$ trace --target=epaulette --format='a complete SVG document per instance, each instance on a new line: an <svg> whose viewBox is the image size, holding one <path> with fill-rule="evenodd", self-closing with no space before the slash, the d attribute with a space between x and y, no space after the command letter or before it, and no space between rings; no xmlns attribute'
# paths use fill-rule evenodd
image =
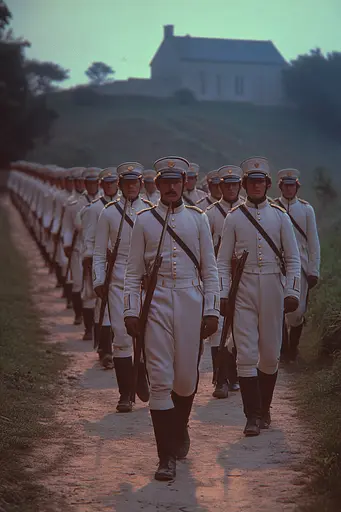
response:
<svg viewBox="0 0 341 512"><path fill-rule="evenodd" d="M141 197L141 200L145 203L149 205L149 207L153 207L154 205L152 202L146 199Z"/></svg>
<svg viewBox="0 0 341 512"><path fill-rule="evenodd" d="M157 205L153 205L149 208L148 208L141 210L138 212L137 211L137 215L139 215L143 213L151 210L157 207L155 206Z"/></svg>
<svg viewBox="0 0 341 512"><path fill-rule="evenodd" d="M77 204L78 202L77 198L76 200L74 200L68 203L69 206L72 206Z"/></svg>
<svg viewBox="0 0 341 512"><path fill-rule="evenodd" d="M267 199L270 204L275 204L273 203L277 204L276 202L277 198L274 199L268 196L267 195Z"/></svg>
<svg viewBox="0 0 341 512"><path fill-rule="evenodd" d="M307 201L300 198L298 198L298 201L302 203L303 204L309 205L310 203Z"/></svg>
<svg viewBox="0 0 341 512"><path fill-rule="evenodd" d="M209 210L211 210L216 204L217 203L220 201L217 201L211 204L207 207L206 211Z"/></svg>
<svg viewBox="0 0 341 512"><path fill-rule="evenodd" d="M113 201L111 201L104 206L104 208L107 208L111 206L120 200L120 198L117 199Z"/></svg>
<svg viewBox="0 0 341 512"><path fill-rule="evenodd" d="M204 213L202 209L201 209L196 206L189 205L185 205L185 208L190 208L188 209L193 210L201 214Z"/></svg>
<svg viewBox="0 0 341 512"><path fill-rule="evenodd" d="M279 210L283 213L287 213L285 209L284 209L280 206L277 204L273 202L269 202L269 204L270 206L275 208Z"/></svg>
<svg viewBox="0 0 341 512"><path fill-rule="evenodd" d="M231 209L228 213L230 214L237 210L239 208L240 208L241 205L245 203L241 203L241 204L234 206L236 207L231 208Z"/></svg>
<svg viewBox="0 0 341 512"><path fill-rule="evenodd" d="M208 196L206 196L200 199L196 202L197 205L201 203L205 200L206 200L206 197Z"/></svg>
<svg viewBox="0 0 341 512"><path fill-rule="evenodd" d="M97 198L90 203L92 204L98 202L101 198L101 196Z"/></svg>

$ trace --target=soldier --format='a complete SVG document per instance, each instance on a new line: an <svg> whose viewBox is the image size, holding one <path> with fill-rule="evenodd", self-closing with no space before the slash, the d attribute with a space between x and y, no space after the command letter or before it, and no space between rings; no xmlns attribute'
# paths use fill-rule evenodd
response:
<svg viewBox="0 0 341 512"><path fill-rule="evenodd" d="M143 177L144 189L142 193L141 194L141 198L147 199L149 201L153 204L157 204L158 201L160 197L159 191L158 191L155 183L155 179L156 173L154 169L147 169L143 171Z"/></svg>
<svg viewBox="0 0 341 512"><path fill-rule="evenodd" d="M231 262L234 252L238 258L245 249L249 252L236 298L232 332L237 351L237 368L244 409L247 421L244 431L245 436L259 435L261 428L269 428L271 422L270 407L278 371L278 364L282 339L283 309L287 313L295 311L299 305L300 287L300 257L292 225L289 218L283 209L269 202L266 196L267 189L271 186L271 181L268 160L263 157L253 157L242 162L243 177L242 184L247 194L246 203L233 208L225 219L221 245L218 256L218 264L221 287L221 315L227 315L231 306L227 300L231 277Z"/></svg>
<svg viewBox="0 0 341 512"><path fill-rule="evenodd" d="M189 168L187 174L187 179L184 190L183 195L183 199L185 204L193 206L200 200L204 198L207 195L204 191L197 189L196 184L198 179L199 171L199 165L195 163L190 163Z"/></svg>
<svg viewBox="0 0 341 512"><path fill-rule="evenodd" d="M118 179L116 167L109 167L99 172L99 179L101 187L103 190L103 195L85 207L82 217L83 251L82 257L83 259L83 268L87 275L92 275L93 259L97 226L99 217L104 207L111 202L119 198L118 187ZM98 327L100 303L100 299L96 299L94 333L96 343L98 343L98 352L101 363L105 368L112 368L112 331L107 308L100 333Z"/></svg>
<svg viewBox="0 0 341 512"><path fill-rule="evenodd" d="M219 201L210 206L206 211L208 217L216 255L218 254L223 230L224 221L229 211L234 207L244 202L240 195L242 171L240 167L232 165L223 166L217 171L215 171L216 175L219 180L222 197ZM217 384L213 393L213 397L218 398L228 398L228 390L235 391L239 390L235 359L235 352L233 345L228 347L224 347L223 352L224 367L219 373ZM219 327L216 333L210 339L213 373L215 373L216 367L216 362L223 324L223 317L221 316L219 320ZM213 175L211 179L215 179Z"/></svg>
<svg viewBox="0 0 341 512"><path fill-rule="evenodd" d="M217 201L219 201L221 197L220 180L216 170L209 172L206 177L207 185L209 190L209 194L205 196L196 203L198 207L199 207L205 211L211 205Z"/></svg>
<svg viewBox="0 0 341 512"><path fill-rule="evenodd" d="M117 166L117 173L119 177L119 186L123 195L119 200L109 203L100 214L96 232L93 267L94 271L94 286L96 294L103 300L105 291L104 286L107 257L107 249L110 241L113 247L116 241L126 200L129 202L122 228L120 245L111 280L108 299L111 324L114 333L113 354L113 359L119 391L119 400L116 408L117 412L132 412L133 362L132 357L133 351L132 340L126 331L123 316L124 305L123 298L124 277L134 223L138 212L152 204L140 198L139 194L141 189L143 166L137 162L128 162Z"/></svg>
<svg viewBox="0 0 341 512"><path fill-rule="evenodd" d="M162 262L145 330L145 347L146 363L151 387L150 406L159 459L159 465L155 475L156 480L172 480L176 473L176 456L183 459L187 455L190 443L187 426L198 381L198 366L202 345L201 340L213 334L217 330L219 313L219 287L215 257L207 218L200 208L185 206L182 197L189 163L184 159L179 157L158 159L154 165L157 174L156 183L161 195L158 205L143 211L138 216L134 227L125 280L124 298L126 331L135 338L139 333L140 292L141 280L145 272L151 269L155 258L164 220L170 203L171 211L169 228L174 231L166 232L162 254Z"/></svg>
<svg viewBox="0 0 341 512"><path fill-rule="evenodd" d="M300 174L298 169L283 169L278 172L278 185L281 191L281 197L276 199L277 204L286 210L292 222L300 253L301 261L301 289L299 306L295 312L286 315L286 324L289 330L288 337L289 343L288 354L283 354L293 361L296 360L298 353L298 347L304 323L304 317L307 307L309 290L316 286L319 277L320 255L320 246L314 210L310 204L297 196L300 185Z"/></svg>

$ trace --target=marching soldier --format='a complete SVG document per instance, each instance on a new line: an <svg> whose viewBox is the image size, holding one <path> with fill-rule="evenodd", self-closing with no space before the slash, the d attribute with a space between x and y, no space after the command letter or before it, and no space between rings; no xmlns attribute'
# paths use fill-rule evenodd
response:
<svg viewBox="0 0 341 512"><path fill-rule="evenodd" d="M156 205L160 197L159 191L158 191L155 183L155 179L156 173L154 169L145 169L143 172L143 177L144 189L141 194L141 198L147 199L147 200Z"/></svg>
<svg viewBox="0 0 341 512"><path fill-rule="evenodd" d="M269 202L266 196L267 189L272 185L267 158L253 157L242 162L243 177L242 184L246 191L247 201L232 209L225 219L221 244L218 256L218 264L221 287L221 312L224 316L229 314L231 305L227 299L230 287L231 275L231 261L234 253L238 258L245 249L249 252L236 297L232 332L237 352L237 368L244 409L247 421L244 431L245 436L259 435L261 428L269 428L271 422L270 407L277 376L280 351L282 339L283 309L287 313L295 311L299 305L300 287L300 257L292 225L289 218L283 209Z"/></svg>
<svg viewBox="0 0 341 512"><path fill-rule="evenodd" d="M109 167L102 170L98 175L100 184L104 194L85 207L82 217L83 251L82 257L83 259L83 268L86 274L92 276L93 258L97 226L99 217L102 211L105 206L119 197L118 186L118 179L116 167ZM107 308L100 332L98 327L100 303L100 299L96 299L94 333L96 344L98 343L98 352L102 365L106 368L112 368L112 333L110 321Z"/></svg>
<svg viewBox="0 0 341 512"><path fill-rule="evenodd" d="M196 185L198 179L199 171L199 165L195 163L190 163L189 168L187 174L187 179L184 190L183 195L183 199L185 204L193 206L200 200L206 196L205 192L197 188Z"/></svg>
<svg viewBox="0 0 341 512"><path fill-rule="evenodd" d="M209 194L204 197L197 202L197 206L206 211L207 208L214 203L220 200L221 197L220 180L216 170L209 172L206 177L207 185L209 190Z"/></svg>
<svg viewBox="0 0 341 512"><path fill-rule="evenodd" d="M275 200L277 204L286 210L292 222L300 253L301 261L301 289L299 306L295 312L286 315L286 325L288 329L288 339L289 343L287 356L293 361L297 358L299 343L304 323L304 317L307 307L309 290L316 286L319 277L320 257L320 246L314 210L310 204L297 196L300 185L300 174L298 169L283 169L278 172L278 185L281 191L281 196Z"/></svg>
<svg viewBox="0 0 341 512"><path fill-rule="evenodd" d="M139 195L141 189L143 166L137 162L122 163L116 168L119 179L119 186L122 194L119 200L109 203L103 210L100 215L96 231L93 266L94 272L94 286L96 294L103 300L105 291L104 286L106 272L107 252L109 242L114 246L117 238L125 204L128 200L128 205L123 223L119 248L110 283L108 302L112 329L114 334L113 351L113 359L119 391L119 400L116 408L117 412L132 412L133 362L133 348L131 336L127 334L123 317L124 304L123 299L124 277L134 223L138 212L152 205L148 201L141 199Z"/></svg>
<svg viewBox="0 0 341 512"><path fill-rule="evenodd" d="M159 459L159 465L155 475L156 480L172 480L176 473L176 458L186 457L190 443L187 426L198 381L198 366L202 346L201 340L213 334L217 330L219 313L219 287L216 263L207 217L199 208L184 205L182 196L189 164L185 159L177 157L161 158L154 165L157 175L156 181L161 197L157 206L142 211L138 216L134 227L125 280L124 299L124 315L128 333L135 338L139 335L140 323L140 296L141 280L146 271L150 271L156 257L166 215L171 207L170 220L164 241L161 264L145 330L145 348L146 362L150 383L150 406Z"/></svg>
<svg viewBox="0 0 341 512"><path fill-rule="evenodd" d="M216 255L218 254L223 230L224 221L229 211L234 207L244 202L240 195L242 172L240 167L232 165L222 166L218 171L215 171L217 178L211 174L213 180L219 179L220 187L222 196L220 200L209 207L206 211L208 217ZM235 391L239 389L238 379L236 370L235 355L230 352L227 346L223 348L224 371L220 371L217 383L212 397L219 398L228 398L228 390ZM219 327L216 333L210 337L211 352L213 369L213 375L216 370L216 364L223 323L222 315L219 320Z"/></svg>

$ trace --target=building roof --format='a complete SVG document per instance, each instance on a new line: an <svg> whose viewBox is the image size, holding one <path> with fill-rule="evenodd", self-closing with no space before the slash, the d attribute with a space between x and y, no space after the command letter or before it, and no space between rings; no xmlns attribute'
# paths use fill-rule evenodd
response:
<svg viewBox="0 0 341 512"><path fill-rule="evenodd" d="M171 40L176 52L181 60L199 61L241 63L270 64L285 65L286 61L271 41L244 40L228 39L203 38L187 36L172 36Z"/></svg>

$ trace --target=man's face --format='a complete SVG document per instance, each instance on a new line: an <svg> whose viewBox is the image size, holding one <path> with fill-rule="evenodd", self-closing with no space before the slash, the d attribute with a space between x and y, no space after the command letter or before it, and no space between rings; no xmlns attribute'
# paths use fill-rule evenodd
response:
<svg viewBox="0 0 341 512"><path fill-rule="evenodd" d="M130 200L135 200L138 196L140 192L141 184L141 183L140 179L121 179L119 185L121 190L124 197L129 199Z"/></svg>
<svg viewBox="0 0 341 512"><path fill-rule="evenodd" d="M194 190L195 187L197 182L197 177L195 176L189 176L188 178L187 176L187 181L185 185L186 190L190 191Z"/></svg>
<svg viewBox="0 0 341 512"><path fill-rule="evenodd" d="M174 203L178 201L182 197L183 187L183 178L173 178L171 179L157 179L157 187L160 192L161 199L163 203L167 205L171 202Z"/></svg>
<svg viewBox="0 0 341 512"><path fill-rule="evenodd" d="M266 195L267 189L268 188L266 178L247 178L246 181L246 191L248 196L252 200L258 200L262 198Z"/></svg>
<svg viewBox="0 0 341 512"><path fill-rule="evenodd" d="M81 179L75 179L74 181L74 185L77 192L81 193L83 192L85 187L84 186L84 182L83 178L79 178Z"/></svg>
<svg viewBox="0 0 341 512"><path fill-rule="evenodd" d="M99 189L99 184L98 180L85 180L85 187L89 195L96 195Z"/></svg>
<svg viewBox="0 0 341 512"><path fill-rule="evenodd" d="M295 183L285 184L287 183L281 183L280 188L281 192L282 190L283 197L289 200L293 199L296 196L297 192L297 184Z"/></svg>
<svg viewBox="0 0 341 512"><path fill-rule="evenodd" d="M216 184L210 183L208 185L209 191L212 197L218 200L221 198L222 192L221 194L220 184Z"/></svg>
<svg viewBox="0 0 341 512"><path fill-rule="evenodd" d="M111 197L116 195L118 188L118 182L116 181L102 181L101 184L101 186L103 190L105 195Z"/></svg>
<svg viewBox="0 0 341 512"><path fill-rule="evenodd" d="M152 181L148 181L144 182L144 186L147 193L150 194L154 193L156 190L156 185L154 181L154 180Z"/></svg>
<svg viewBox="0 0 341 512"><path fill-rule="evenodd" d="M224 200L231 203L236 201L238 198L241 184L239 183L241 182L222 182L220 185L221 192Z"/></svg>
<svg viewBox="0 0 341 512"><path fill-rule="evenodd" d="M65 182L65 188L68 192L72 192L74 187L74 181L72 180L66 179Z"/></svg>

